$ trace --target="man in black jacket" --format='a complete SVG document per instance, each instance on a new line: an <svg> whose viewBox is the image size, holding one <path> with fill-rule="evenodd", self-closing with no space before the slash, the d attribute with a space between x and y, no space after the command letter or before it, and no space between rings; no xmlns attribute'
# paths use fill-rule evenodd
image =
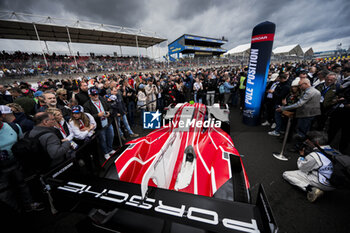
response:
<svg viewBox="0 0 350 233"><path fill-rule="evenodd" d="M275 107L275 109L279 108L282 104L282 100L286 98L290 91L290 84L288 81L288 77L284 74L283 73L279 75L279 83L273 93L273 99ZM275 116L276 128L272 131L268 132L269 135L274 136L280 136L280 132L284 130L285 126L285 125L282 118L282 113L280 112L275 112Z"/></svg>
<svg viewBox="0 0 350 233"><path fill-rule="evenodd" d="M134 133L131 128L129 124L126 116L127 112L127 109L123 101L123 99L121 93L119 89L120 88L119 86L117 87L112 88L110 99L112 100L112 107L114 111L115 115L117 118L119 128L119 132L123 140L126 140L120 128L120 121L122 120L125 127L131 137L138 137L139 135Z"/></svg>
<svg viewBox="0 0 350 233"><path fill-rule="evenodd" d="M95 120L97 125L96 130L100 131L98 135L99 143L104 154L105 159L109 159L110 155L114 154L115 152L112 147L113 146L114 132L112 124L111 126L110 108L109 104L103 99L99 97L99 93L97 88L92 87L88 92L90 98L84 105L84 111L91 114Z"/></svg>
<svg viewBox="0 0 350 233"><path fill-rule="evenodd" d="M217 79L212 76L214 75L210 74L209 74L207 78L207 79L204 84L204 88L206 91L206 97L207 105L211 106L212 105L214 104L215 98L215 91L217 87Z"/></svg>
<svg viewBox="0 0 350 233"><path fill-rule="evenodd" d="M75 95L75 99L77 100L79 105L83 106L88 100L90 100L88 92L88 84L85 82L81 82L80 85L80 89L79 93Z"/></svg>

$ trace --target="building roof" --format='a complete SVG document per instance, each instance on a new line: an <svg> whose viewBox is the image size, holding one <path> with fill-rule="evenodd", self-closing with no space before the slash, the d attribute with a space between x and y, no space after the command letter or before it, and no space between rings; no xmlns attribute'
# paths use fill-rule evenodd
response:
<svg viewBox="0 0 350 233"><path fill-rule="evenodd" d="M303 52L299 44L293 44L295 45L290 45L278 47L276 48L272 51L275 55L284 54L293 55L302 56L303 54Z"/></svg>
<svg viewBox="0 0 350 233"><path fill-rule="evenodd" d="M235 47L228 51L226 54L237 54L245 52L249 52L251 45L250 43L246 44L243 44Z"/></svg>
<svg viewBox="0 0 350 233"><path fill-rule="evenodd" d="M117 26L102 24L88 22L76 20L63 19L13 12L0 12L0 38L5 39L38 40L36 32L36 29L41 41L46 41L69 42L68 30L72 42L77 43L88 43L95 44L114 45L138 47L149 47L167 40L154 32ZM137 38L138 45L136 43L136 36Z"/></svg>
<svg viewBox="0 0 350 233"><path fill-rule="evenodd" d="M314 53L313 49L311 48L313 47L305 47L307 48L302 48L304 55L312 56Z"/></svg>

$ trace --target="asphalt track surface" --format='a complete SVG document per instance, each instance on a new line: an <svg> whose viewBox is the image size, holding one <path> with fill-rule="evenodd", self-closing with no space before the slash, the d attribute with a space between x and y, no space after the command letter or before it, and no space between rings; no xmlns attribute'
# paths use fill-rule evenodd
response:
<svg viewBox="0 0 350 233"><path fill-rule="evenodd" d="M278 138L266 134L271 128L261 126L253 127L242 124L241 117L238 109L231 109L230 117L231 127L231 136L236 147L240 153L249 178L252 197L254 203L256 198L259 184L263 184L275 217L279 227L279 232L289 232L293 233L300 232L350 232L350 217L349 213L350 205L350 191L338 190L326 193L314 203L310 203L306 198L306 193L291 185L282 179L282 174L284 171L297 169L296 162L297 158L297 154L287 153L288 161L281 161L274 158L271 153L280 151L282 144ZM49 211L48 207L44 211L32 213L27 219L30 225L34 232L52 232L59 233L78 232L76 228L84 224L85 215L77 213L65 212L61 212L53 216ZM152 130L143 130L141 125L133 127L134 131L142 136L146 135Z"/></svg>

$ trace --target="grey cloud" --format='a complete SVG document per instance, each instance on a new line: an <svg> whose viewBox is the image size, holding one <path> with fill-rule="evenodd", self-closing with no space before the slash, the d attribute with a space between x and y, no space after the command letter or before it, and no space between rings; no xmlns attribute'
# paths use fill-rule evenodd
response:
<svg viewBox="0 0 350 233"><path fill-rule="evenodd" d="M256 1L236 0L175 0L171 1L157 0L126 0L114 1L104 0L98 1L94 0L58 0L54 1L34 0L0 0L0 8L5 9L59 17L73 17L93 22L146 29L154 31L168 38L170 42L185 33L214 37L225 36L230 41L224 46L228 49L244 43L249 43L253 27L259 23L267 20L276 23L275 46L300 43L298 44L310 46L314 43L350 37L350 16L348 12L350 1L346 0L321 1L317 0L283 0L279 1L273 0ZM350 41L342 43L350 43Z"/></svg>
<svg viewBox="0 0 350 233"><path fill-rule="evenodd" d="M121 1L105 0L61 0L52 2L52 1L39 0L17 1L6 0L1 2L0 8L18 12L22 12L36 14L49 15L55 17L64 17L68 14L72 15L81 20L89 21L128 27L134 27L143 17L147 17L147 13L144 6L146 4L144 0L125 0Z"/></svg>

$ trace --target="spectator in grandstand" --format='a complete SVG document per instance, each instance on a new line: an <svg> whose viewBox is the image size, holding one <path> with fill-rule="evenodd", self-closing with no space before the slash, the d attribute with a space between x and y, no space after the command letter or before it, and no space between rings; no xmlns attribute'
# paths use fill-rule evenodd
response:
<svg viewBox="0 0 350 233"><path fill-rule="evenodd" d="M2 113L2 120L3 122L12 123L10 122L18 124L21 128L22 132L24 133L30 130L34 127L34 123L33 121L28 119L25 115L20 105L13 103L9 104L7 105L9 106L2 105L0 105L0 109ZM14 112L10 106L16 106L12 108L14 108L16 108L22 112Z"/></svg>
<svg viewBox="0 0 350 233"><path fill-rule="evenodd" d="M307 134L311 127L311 125L315 117L321 114L320 105L320 101L321 95L319 91L312 87L309 78L304 78L299 80L299 87L303 93L300 99L294 104L287 106L282 106L276 109L277 112L288 111L296 109L296 113L295 115L298 120L297 123L297 133L298 141L300 142L304 140ZM295 151L300 145L300 143L296 145Z"/></svg>
<svg viewBox="0 0 350 233"><path fill-rule="evenodd" d="M206 81L204 83L204 89L206 92L206 101L207 105L212 106L214 104L215 100L215 93L217 86L217 79L212 76L214 75L210 74L209 74Z"/></svg>
<svg viewBox="0 0 350 233"><path fill-rule="evenodd" d="M40 112L35 115L33 120L35 124L34 128L29 132L29 137L36 137L40 134L41 136L37 137L43 149L47 153L45 156L49 157L50 163L47 169L48 170L59 164L64 161L67 157L67 153L70 148L70 142L66 141L62 142L58 136L57 131L54 127L56 123L55 119L53 114L45 112Z"/></svg>
<svg viewBox="0 0 350 233"><path fill-rule="evenodd" d="M84 105L84 111L91 114L95 120L97 126L96 128L99 132L98 137L100 146L104 154L105 159L109 159L110 155L116 153L113 149L114 132L113 127L111 124L110 111L109 113L110 108L109 104L102 98L99 97L98 91L95 87L91 87L88 92L90 99Z"/></svg>
<svg viewBox="0 0 350 233"><path fill-rule="evenodd" d="M293 185L307 192L307 198L310 202L314 202L326 191L330 191L334 190L329 180L331 177L333 169L333 165L331 161L320 151L313 149L316 147L309 140L299 149L300 156L297 161L298 170L292 171L285 171L283 174L283 178ZM323 132L313 131L308 134L309 138L318 144L329 153L335 152L330 146L326 146L327 144L327 135Z"/></svg>
<svg viewBox="0 0 350 233"><path fill-rule="evenodd" d="M62 137L62 141L72 141L74 137L74 135L70 125L67 123L63 117L62 111L60 109L56 108L49 108L45 110L47 111L46 112L53 114L56 122L55 122L54 126L60 133Z"/></svg>
<svg viewBox="0 0 350 233"><path fill-rule="evenodd" d="M279 82L275 89L273 93L274 108L276 109L282 106L282 100L286 98L290 91L290 85L286 76L282 73L280 73L278 79ZM276 128L272 131L268 132L269 135L274 136L280 136L280 133L285 131L285 123L282 117L282 113L277 111L275 111L274 119L276 124Z"/></svg>
<svg viewBox="0 0 350 233"><path fill-rule="evenodd" d="M78 104L82 106L89 100L90 100L90 98L88 92L88 84L85 82L81 82L80 85L80 89L78 94L75 94L75 98L78 102Z"/></svg>
<svg viewBox="0 0 350 233"><path fill-rule="evenodd" d="M147 84L144 89L147 97L147 105L148 111L156 111L156 100L158 92L157 88L155 84L153 84L153 79L151 78L148 79Z"/></svg>
<svg viewBox="0 0 350 233"><path fill-rule="evenodd" d="M27 116L31 116L35 114L36 110L36 104L34 100L30 97L23 93L21 89L17 87L15 87L10 90L10 92L14 99L14 103L16 103L20 105L23 109L25 113Z"/></svg>
<svg viewBox="0 0 350 233"><path fill-rule="evenodd" d="M13 101L13 99L11 93L3 86L5 85L0 85L0 104L3 105L10 103L14 102Z"/></svg>

